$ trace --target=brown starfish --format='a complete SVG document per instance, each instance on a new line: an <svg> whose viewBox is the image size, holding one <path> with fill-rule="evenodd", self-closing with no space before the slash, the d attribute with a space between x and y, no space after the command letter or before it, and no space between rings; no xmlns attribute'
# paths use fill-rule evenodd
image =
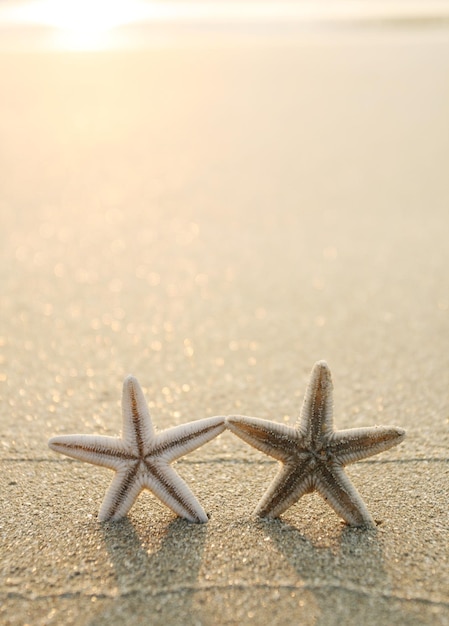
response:
<svg viewBox="0 0 449 626"><path fill-rule="evenodd" d="M257 418L241 416L228 417L226 422L229 429L252 446L280 461L282 465L277 475L256 507L255 514L262 517L277 517L306 493L318 491L330 505L348 524L356 526L374 526L374 521L357 491L344 471L344 466L385 450L401 442L406 435L402 428L380 426L337 431L333 429L333 410L331 374L326 362L320 361L314 365L306 392L299 422L296 428Z"/></svg>

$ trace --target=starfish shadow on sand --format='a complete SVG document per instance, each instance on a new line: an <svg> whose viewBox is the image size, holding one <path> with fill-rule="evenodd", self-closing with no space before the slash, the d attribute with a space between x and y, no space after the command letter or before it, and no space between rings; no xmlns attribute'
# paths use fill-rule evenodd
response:
<svg viewBox="0 0 449 626"><path fill-rule="evenodd" d="M373 528L368 530L344 525L340 533L332 535L324 531L323 536L314 542L295 527L280 519L258 519L256 523L271 540L276 550L286 559L293 577L292 586L296 586L302 597L296 618L298 623L308 623L312 612L314 619L313 624L317 626L338 623L362 624L372 626L382 623L417 625L412 614L407 614L407 602L402 598L395 596L391 589L393 585L387 570L378 529ZM302 611L306 617L302 621Z"/></svg>
<svg viewBox="0 0 449 626"><path fill-rule="evenodd" d="M195 623L195 610L192 604L196 589L199 569L201 565L207 529L205 525L191 523L178 517L169 524L163 537L156 538L152 532L144 533L138 532L132 523L126 518L119 522L106 522L101 525L105 543L113 568L117 586L117 597L102 601L100 610L91 619L88 626L101 626L113 623L117 620L130 626L145 623L154 625L175 623L179 620L186 624Z"/></svg>

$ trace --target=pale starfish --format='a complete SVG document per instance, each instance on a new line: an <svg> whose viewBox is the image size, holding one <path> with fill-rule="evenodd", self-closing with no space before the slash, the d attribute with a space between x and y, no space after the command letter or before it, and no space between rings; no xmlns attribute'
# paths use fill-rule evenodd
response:
<svg viewBox="0 0 449 626"><path fill-rule="evenodd" d="M70 435L53 437L49 442L50 448L71 457L115 470L116 474L105 496L98 516L100 521L121 519L127 514L140 492L146 487L178 515L192 522L207 522L208 518L205 512L185 482L170 465L171 462L192 451L213 438L225 429L225 418L220 416L203 419L171 428L159 433L155 433L143 392L137 380L130 375L124 380L122 400L123 425L121 438L91 435Z"/></svg>
<svg viewBox="0 0 449 626"><path fill-rule="evenodd" d="M406 435L402 428L381 426L333 431L333 406L331 373L325 361L319 361L314 365L306 392L300 418L296 428L266 420L242 416L228 417L226 421L229 429L252 446L280 461L282 465L277 475L256 507L255 514L262 517L276 518L292 505L302 496L315 490L319 492L330 505L348 524L356 526L374 526L374 522L363 501L343 469L344 466L385 450L401 442Z"/></svg>

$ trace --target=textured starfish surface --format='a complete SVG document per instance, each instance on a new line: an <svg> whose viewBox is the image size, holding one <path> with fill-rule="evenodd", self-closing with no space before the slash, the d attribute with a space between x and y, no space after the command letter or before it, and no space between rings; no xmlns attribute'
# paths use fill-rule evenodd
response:
<svg viewBox="0 0 449 626"><path fill-rule="evenodd" d="M140 492L146 487L178 515L192 522L207 522L208 518L205 512L185 482L170 465L171 462L192 451L213 438L225 429L225 418L220 416L202 419L155 433L143 392L137 380L131 375L124 380L122 400L123 426L121 439L104 436L76 435L58 436L49 440L50 448L71 457L115 470L116 474L106 494L99 513L99 521L122 519L127 514Z"/></svg>
<svg viewBox="0 0 449 626"><path fill-rule="evenodd" d="M264 517L277 517L306 493L318 491L331 506L348 524L356 526L374 526L374 522L363 501L344 471L344 466L385 450L401 442L406 435L402 428L380 426L337 431L333 430L333 406L331 373L325 361L319 361L314 365L306 392L300 417L296 428L257 418L241 416L227 417L227 427L241 438L259 450L273 457L282 463L279 472L256 507L255 514Z"/></svg>

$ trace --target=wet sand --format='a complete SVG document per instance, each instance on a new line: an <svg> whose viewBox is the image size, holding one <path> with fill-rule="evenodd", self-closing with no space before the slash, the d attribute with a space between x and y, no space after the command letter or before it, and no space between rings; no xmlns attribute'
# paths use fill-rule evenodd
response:
<svg viewBox="0 0 449 626"><path fill-rule="evenodd" d="M443 30L374 31L362 35L299 36L283 44L272 39L204 46L157 47L145 51L72 54L1 54L0 147L1 286L0 449L1 554L0 619L7 625L39 624L320 624L449 625L448 470L449 362L449 181L449 39ZM211 516L207 525L193 525L177 518L146 491L123 522L100 524L96 517L112 472L51 453L46 442L52 435L75 433L118 435L121 425L120 402L123 377L132 372L143 386L155 424L160 429L211 415L240 413L295 424L312 364L325 358L333 373L336 428L381 424L405 427L408 438L399 446L347 469L378 525L374 532L348 528L316 494L305 497L276 521L259 522L250 515L276 471L276 463L226 432L175 465Z"/></svg>

